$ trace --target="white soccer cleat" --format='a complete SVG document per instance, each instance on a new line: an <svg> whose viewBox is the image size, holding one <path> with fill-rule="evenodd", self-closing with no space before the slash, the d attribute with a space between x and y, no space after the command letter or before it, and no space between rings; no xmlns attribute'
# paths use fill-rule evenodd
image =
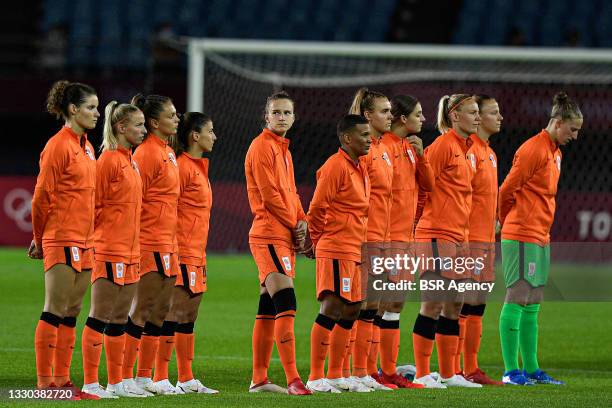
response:
<svg viewBox="0 0 612 408"><path fill-rule="evenodd" d="M171 384L168 379L164 379L153 383L153 385L157 390L157 394L160 395L180 395L185 393L182 390L178 389Z"/></svg>
<svg viewBox="0 0 612 408"><path fill-rule="evenodd" d="M445 389L448 387L447 386L441 383L439 379L439 377L434 377L430 372L430 374L414 379L413 383L417 384L421 384L425 386L425 388L432 389Z"/></svg>
<svg viewBox="0 0 612 408"><path fill-rule="evenodd" d="M276 393L287 394L287 389L277 385L267 379L260 383L256 384L252 382L251 383L249 388L249 392L253 393L260 392L267 392Z"/></svg>
<svg viewBox="0 0 612 408"><path fill-rule="evenodd" d="M341 391L329 383L327 379L322 378L320 379L307 381L306 388L313 392L324 393L341 393Z"/></svg>
<svg viewBox="0 0 612 408"><path fill-rule="evenodd" d="M361 381L359 377L353 376L349 377L345 377L344 379L349 383L349 392L370 392L374 391L372 388L366 385Z"/></svg>
<svg viewBox="0 0 612 408"><path fill-rule="evenodd" d="M103 388L100 384L96 382L97 383L86 384L83 386L82 391L89 394L94 395L102 399L117 399L118 397L109 392Z"/></svg>
<svg viewBox="0 0 612 408"><path fill-rule="evenodd" d="M448 387L454 387L475 388L482 388L481 384L474 383L465 379L462 375L456 374L449 378L445 379L441 378L440 382Z"/></svg>
<svg viewBox="0 0 612 408"><path fill-rule="evenodd" d="M392 389L378 382L373 378L369 375L367 375L363 377L358 377L354 376L350 378L356 379L362 383L362 384L371 389L375 391L379 390L386 391L392 391Z"/></svg>
<svg viewBox="0 0 612 408"><path fill-rule="evenodd" d="M123 382L120 382L116 384L107 384L106 391L118 397L144 398L148 396L144 394L144 390L140 390L136 393L132 393L126 390L125 386L124 386Z"/></svg>
<svg viewBox="0 0 612 408"><path fill-rule="evenodd" d="M205 386L197 379L192 379L185 382L177 382L176 388L180 390L186 394L193 393L214 394L218 394L219 392L218 390L212 389Z"/></svg>
<svg viewBox="0 0 612 408"><path fill-rule="evenodd" d="M152 394L158 394L158 389L152 379L147 377L137 377L136 376L135 381L136 386Z"/></svg>
<svg viewBox="0 0 612 408"><path fill-rule="evenodd" d="M326 378L326 380L329 384L342 392L349 392L350 390L350 386L349 382L347 382L345 378L336 378L334 379Z"/></svg>
<svg viewBox="0 0 612 408"><path fill-rule="evenodd" d="M138 386L135 380L131 378L127 379L123 379L122 382L124 390L129 394L133 394L134 396L143 395L146 397L154 396L154 394Z"/></svg>
<svg viewBox="0 0 612 408"><path fill-rule="evenodd" d="M398 366L396 369L396 373L401 376L406 377L406 375L408 375L413 378L416 374L416 368L414 365L408 364L406 365Z"/></svg>

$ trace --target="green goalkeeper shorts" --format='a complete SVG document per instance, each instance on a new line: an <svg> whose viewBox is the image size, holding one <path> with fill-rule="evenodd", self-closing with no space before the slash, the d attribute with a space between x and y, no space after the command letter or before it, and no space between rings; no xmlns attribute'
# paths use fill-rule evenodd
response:
<svg viewBox="0 0 612 408"><path fill-rule="evenodd" d="M502 256L502 264L506 289L513 286L519 280L525 280L534 288L546 285L548 279L550 262L550 246L547 245L543 247L533 243L523 242L512 240L502 240L501 244Z"/></svg>

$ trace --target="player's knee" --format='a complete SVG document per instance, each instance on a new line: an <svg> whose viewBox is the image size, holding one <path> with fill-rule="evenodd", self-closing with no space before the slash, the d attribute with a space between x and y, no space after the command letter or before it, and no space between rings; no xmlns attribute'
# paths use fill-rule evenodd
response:
<svg viewBox="0 0 612 408"><path fill-rule="evenodd" d="M67 307L66 309L65 316L70 316L74 317L78 316L81 310L82 305L80 304L76 305L72 305Z"/></svg>
<svg viewBox="0 0 612 408"><path fill-rule="evenodd" d="M342 315L342 319L352 321L356 321L359 316L361 309L361 302L352 304L345 306Z"/></svg>
<svg viewBox="0 0 612 408"><path fill-rule="evenodd" d="M272 299L275 309L275 314L283 313L291 310L296 311L297 309L297 302L294 289L292 288L286 288L277 292L273 295Z"/></svg>
<svg viewBox="0 0 612 408"><path fill-rule="evenodd" d="M434 319L438 319L442 311L443 305L441 302L425 302L421 304L420 313L421 315L429 317Z"/></svg>
<svg viewBox="0 0 612 408"><path fill-rule="evenodd" d="M395 313L401 313L403 309L404 305L404 302L390 302L385 305L385 307L384 311Z"/></svg>

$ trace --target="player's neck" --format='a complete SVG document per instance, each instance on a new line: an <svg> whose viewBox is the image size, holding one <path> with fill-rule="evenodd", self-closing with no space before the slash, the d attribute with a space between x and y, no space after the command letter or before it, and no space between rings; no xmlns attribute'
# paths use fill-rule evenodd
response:
<svg viewBox="0 0 612 408"><path fill-rule="evenodd" d="M398 125L400 126L392 126L391 129L391 133L392 133L402 139L407 137L408 136L408 132L406 128L404 126Z"/></svg>
<svg viewBox="0 0 612 408"><path fill-rule="evenodd" d="M81 136L85 133L85 129L83 128L79 125L73 120L67 120L64 126L71 129L72 131L80 137Z"/></svg>
<svg viewBox="0 0 612 408"><path fill-rule="evenodd" d="M159 131L155 130L152 133L152 134L160 139L165 142L168 142L169 136L161 134Z"/></svg>
<svg viewBox="0 0 612 408"><path fill-rule="evenodd" d="M194 143L188 148L186 152L192 157L197 158L201 158L204 152L202 148L196 143Z"/></svg>

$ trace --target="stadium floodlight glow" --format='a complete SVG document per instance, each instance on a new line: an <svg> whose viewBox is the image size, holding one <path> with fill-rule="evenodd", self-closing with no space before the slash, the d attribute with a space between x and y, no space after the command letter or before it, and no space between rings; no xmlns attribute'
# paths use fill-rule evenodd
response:
<svg viewBox="0 0 612 408"><path fill-rule="evenodd" d="M193 111L202 111L204 107L205 61L209 59L234 74L260 82L281 85L319 87L365 85L415 81L450 80L573 84L577 83L612 84L612 50L606 49L595 50L567 48L512 47L427 45L413 45L358 43L211 39L191 38L188 45L188 110ZM237 55L271 57L326 57L339 59L338 66L343 60L358 59L385 59L423 61L430 61L432 65L406 69L395 68L360 72L355 70L334 75L317 75L280 72L274 69L256 69L236 63L231 57ZM490 64L507 64L503 71L491 69ZM446 61L458 62L459 66L445 66ZM555 64L559 65L558 69L550 69Z"/></svg>

